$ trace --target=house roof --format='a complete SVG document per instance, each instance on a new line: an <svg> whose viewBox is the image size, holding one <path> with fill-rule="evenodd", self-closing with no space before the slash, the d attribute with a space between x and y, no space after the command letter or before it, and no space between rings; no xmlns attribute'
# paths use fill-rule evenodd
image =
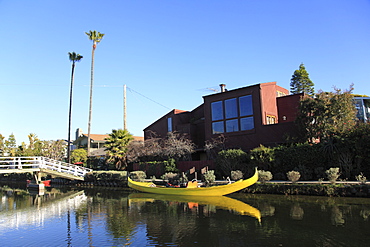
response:
<svg viewBox="0 0 370 247"><path fill-rule="evenodd" d="M94 141L104 141L105 143L105 138L107 138L110 136L107 134L90 134L90 139L92 139ZM132 136L134 141L144 141L144 137L136 136ZM88 135L87 134L83 134L83 136L87 138Z"/></svg>

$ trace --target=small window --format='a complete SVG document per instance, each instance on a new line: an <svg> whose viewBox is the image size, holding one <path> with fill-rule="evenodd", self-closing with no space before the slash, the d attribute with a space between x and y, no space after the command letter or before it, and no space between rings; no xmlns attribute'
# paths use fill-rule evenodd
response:
<svg viewBox="0 0 370 247"><path fill-rule="evenodd" d="M224 118L223 113L223 108L222 101L217 101L219 102L214 102L211 104L212 120L213 121L222 120Z"/></svg>
<svg viewBox="0 0 370 247"><path fill-rule="evenodd" d="M232 119L234 120L230 120L226 121L226 132L234 132L239 131L238 124L238 120L236 119Z"/></svg>
<svg viewBox="0 0 370 247"><path fill-rule="evenodd" d="M167 119L167 123L168 127L167 125L168 129L168 132L172 132L173 131L172 124L172 118L171 117Z"/></svg>
<svg viewBox="0 0 370 247"><path fill-rule="evenodd" d="M224 133L224 122L222 121L218 121L220 122L213 122L212 125L212 130L213 134L217 134Z"/></svg>
<svg viewBox="0 0 370 247"><path fill-rule="evenodd" d="M254 118L252 117L248 117L244 118L241 118L240 121L241 130L243 131L244 130L250 130L254 128Z"/></svg>
<svg viewBox="0 0 370 247"><path fill-rule="evenodd" d="M268 125L272 124L276 124L276 117L271 115L267 115L266 118L266 124Z"/></svg>

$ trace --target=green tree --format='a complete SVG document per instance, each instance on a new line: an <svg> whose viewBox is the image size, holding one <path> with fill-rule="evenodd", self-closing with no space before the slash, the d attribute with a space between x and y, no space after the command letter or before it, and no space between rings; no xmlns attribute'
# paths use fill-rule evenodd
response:
<svg viewBox="0 0 370 247"><path fill-rule="evenodd" d="M70 157L73 164L79 162L83 162L85 164L87 160L87 152L86 150L81 148L82 149L76 149L71 152L71 157Z"/></svg>
<svg viewBox="0 0 370 247"><path fill-rule="evenodd" d="M72 101L73 89L74 77L75 63L80 61L83 57L83 56L74 52L69 52L69 59L72 63L71 76L70 95L69 112L68 134L67 149L67 162L70 163L70 138L71 126L72 108Z"/></svg>
<svg viewBox="0 0 370 247"><path fill-rule="evenodd" d="M5 146L4 141L5 137L4 136L0 134L0 156L3 156L4 154L4 150Z"/></svg>
<svg viewBox="0 0 370 247"><path fill-rule="evenodd" d="M343 91L339 89L335 89L334 92L320 92L316 94L314 98L308 97L301 98L298 114L296 120L300 133L304 141L312 142L328 140L331 136L341 134L355 126L356 110L351 93L353 89L352 85L348 91Z"/></svg>
<svg viewBox="0 0 370 247"><path fill-rule="evenodd" d="M304 93L310 96L314 96L314 83L310 80L309 75L305 68L305 67L302 62L302 64L300 64L299 69L294 71L294 73L292 76L290 85L291 87L291 93L293 94Z"/></svg>
<svg viewBox="0 0 370 247"><path fill-rule="evenodd" d="M88 156L90 153L90 132L91 128L92 108L92 97L93 91L94 71L94 58L95 50L97 45L103 38L105 34L103 34L94 30L95 31L91 31L91 29L89 32L85 32L85 33L93 43L92 47L92 51L91 70L91 76L90 95L89 113L88 126L88 137L87 150Z"/></svg>
<svg viewBox="0 0 370 247"><path fill-rule="evenodd" d="M128 146L129 144L133 139L132 135L126 130L121 130L123 129L114 130L113 128L112 132L106 140L106 144L105 142L104 146L106 149L106 155L108 158L108 162L113 162L116 166L117 170L125 169L127 165L127 158Z"/></svg>
<svg viewBox="0 0 370 247"><path fill-rule="evenodd" d="M4 147L5 152L4 153L8 155L6 156L15 157L16 155L17 149L16 144L16 140L14 135L13 133L9 136L8 140L5 140L5 149Z"/></svg>

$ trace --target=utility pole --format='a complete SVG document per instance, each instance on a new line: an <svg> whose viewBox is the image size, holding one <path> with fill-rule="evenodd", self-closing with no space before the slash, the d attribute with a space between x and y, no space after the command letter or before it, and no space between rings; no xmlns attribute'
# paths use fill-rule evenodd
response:
<svg viewBox="0 0 370 247"><path fill-rule="evenodd" d="M126 119L126 84L124 84L123 89L123 93L124 97L123 98L124 102L123 103L123 124L124 130L127 130Z"/></svg>

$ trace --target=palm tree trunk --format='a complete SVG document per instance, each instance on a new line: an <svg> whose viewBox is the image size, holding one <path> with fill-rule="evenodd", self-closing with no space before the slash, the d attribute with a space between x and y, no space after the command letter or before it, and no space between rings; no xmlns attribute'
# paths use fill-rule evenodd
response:
<svg viewBox="0 0 370 247"><path fill-rule="evenodd" d="M75 63L73 60L72 66L71 79L70 96L69 113L69 117L68 134L67 152L67 162L70 163L70 142L71 124L72 106L72 95L73 89L74 75Z"/></svg>
<svg viewBox="0 0 370 247"><path fill-rule="evenodd" d="M91 77L90 94L90 100L89 111L88 128L88 132L87 149L87 154L89 157L90 153L90 132L91 128L92 110L92 98L93 90L94 72L94 54L95 48L96 46L94 42L92 52L91 72Z"/></svg>

